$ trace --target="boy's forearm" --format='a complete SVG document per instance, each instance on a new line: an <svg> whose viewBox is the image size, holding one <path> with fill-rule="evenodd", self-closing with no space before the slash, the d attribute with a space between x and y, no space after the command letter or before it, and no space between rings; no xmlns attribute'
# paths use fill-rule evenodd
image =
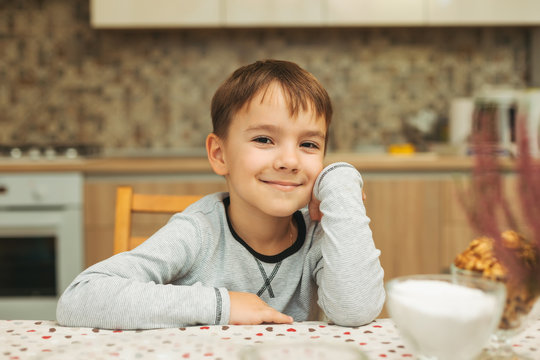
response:
<svg viewBox="0 0 540 360"><path fill-rule="evenodd" d="M315 185L314 194L321 201L320 208L323 214L321 222L322 232L321 246L322 258L321 266L316 273L316 279L319 286L319 304L331 320L342 325L360 325L374 319L381 311L384 301L383 271L379 261L380 251L375 248L369 226L370 221L366 214L362 199L362 178L354 167L345 163L336 163L329 166L322 171Z"/></svg>
<svg viewBox="0 0 540 360"><path fill-rule="evenodd" d="M148 240L141 246L131 252L122 253L92 266L77 277L60 298L57 308L57 319L61 325L90 327L131 329L144 328L173 327L200 323L207 324L226 324L229 320L230 305L228 292L224 289L217 289L200 285L186 286L171 285L183 266L190 267L196 255L196 245L181 247L175 237L176 225L172 222L159 231L159 236ZM189 231L188 227L184 226L185 232Z"/></svg>
<svg viewBox="0 0 540 360"><path fill-rule="evenodd" d="M83 275L62 296L58 303L57 310L57 319L60 325L71 326L93 327L113 329L140 329L172 327L200 324L228 324L230 307L228 292L224 289L199 286L181 286L144 283L128 279L112 276L92 274Z"/></svg>

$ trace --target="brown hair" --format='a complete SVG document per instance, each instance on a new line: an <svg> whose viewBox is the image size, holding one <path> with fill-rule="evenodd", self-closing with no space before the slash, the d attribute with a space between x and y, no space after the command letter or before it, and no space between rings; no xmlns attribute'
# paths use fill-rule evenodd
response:
<svg viewBox="0 0 540 360"><path fill-rule="evenodd" d="M301 111L313 110L317 117L324 117L328 131L333 111L331 101L327 92L313 75L296 64L288 61L270 59L257 62L241 67L232 73L228 79L219 87L212 98L211 107L211 113L213 128L213 133L222 138L226 138L229 126L233 117L243 106L247 104L261 91L266 91L272 83L278 83L282 88L291 116L295 116Z"/></svg>

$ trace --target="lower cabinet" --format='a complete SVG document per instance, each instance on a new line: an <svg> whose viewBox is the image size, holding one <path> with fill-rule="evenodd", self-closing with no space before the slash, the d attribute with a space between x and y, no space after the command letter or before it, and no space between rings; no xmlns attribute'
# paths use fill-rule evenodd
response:
<svg viewBox="0 0 540 360"><path fill-rule="evenodd" d="M85 236L85 263L87 267L113 255L113 242L116 190L117 186L126 185L132 186L135 192L154 194L203 195L226 190L225 181L217 176L209 178L205 177L174 180L170 180L157 175L156 177L148 176L112 179L105 177L90 177L85 180L85 204L84 208ZM151 235L167 222L170 216L161 214L150 215L142 214L134 214L132 230L134 235L138 236Z"/></svg>
<svg viewBox="0 0 540 360"><path fill-rule="evenodd" d="M475 237L459 200L459 189L468 179L467 174L418 174L404 173L378 174L364 173L367 213L371 220L371 226L376 247L381 250L381 262L385 271L385 280L402 275L426 273L438 273L446 271L456 255L465 249L470 241ZM180 180L149 176L140 177L117 179L113 178L89 177L85 183L85 219L86 265L89 266L112 255L113 243L115 199L116 187L120 185L132 185L136 192L175 194L207 194L219 191L226 191L226 183L221 177L181 178ZM139 236L152 234L167 222L169 215L141 215L133 220L133 234ZM504 185L511 205L515 210L519 207L515 195L515 179L509 174Z"/></svg>
<svg viewBox="0 0 540 360"><path fill-rule="evenodd" d="M455 174L428 174L420 175L394 174L385 177L364 175L367 198L366 205L367 212L372 221L371 226L375 243L381 251L381 262L385 271L385 281L401 275L438 273L447 272L456 255L463 251L478 234L473 231L460 198L471 199L465 191L470 183L470 178L467 174L457 173ZM503 191L511 209L519 220L520 206L517 197L517 183L514 175L508 173L504 178ZM501 232L506 230L502 216L499 224ZM527 228L517 221L521 229Z"/></svg>

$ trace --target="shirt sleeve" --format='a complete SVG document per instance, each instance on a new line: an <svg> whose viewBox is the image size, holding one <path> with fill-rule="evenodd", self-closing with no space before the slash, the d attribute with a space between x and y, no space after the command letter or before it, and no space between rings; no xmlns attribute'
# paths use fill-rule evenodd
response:
<svg viewBox="0 0 540 360"><path fill-rule="evenodd" d="M356 326L368 323L378 316L384 304L385 297L383 277L384 273L379 261L380 251L375 247L362 197L363 182L360 173L349 163L335 163L328 166L319 174L314 187L314 196L321 201L320 209L323 214L318 233L322 256L314 270L313 274L318 287L318 303L329 319L338 325L349 326Z"/></svg>
<svg viewBox="0 0 540 360"><path fill-rule="evenodd" d="M172 283L180 278L197 265L197 258L201 249L202 238L199 227L192 218L177 213L167 224L138 247L130 251L118 254L88 268L76 277L60 298L57 305L57 321L64 326L94 327L113 329L141 329L171 327L200 324L226 324L229 320L229 295L227 289L203 286L199 283L188 285L173 285Z"/></svg>

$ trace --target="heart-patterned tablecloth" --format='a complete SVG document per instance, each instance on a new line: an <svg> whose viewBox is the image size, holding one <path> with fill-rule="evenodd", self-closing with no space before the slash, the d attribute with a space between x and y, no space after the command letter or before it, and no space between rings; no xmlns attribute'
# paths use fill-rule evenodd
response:
<svg viewBox="0 0 540 360"><path fill-rule="evenodd" d="M200 326L147 330L128 331L62 327L52 321L10 320L0 320L0 359L20 360L25 359L162 359L212 359L216 360L239 359L247 348L264 344L272 346L280 343L301 344L312 344L329 343L334 345L354 347L360 350L371 359L402 359L413 358L413 354L403 341L393 323L390 319L379 319L369 324L359 327L343 327L320 322L297 322L291 325L221 326ZM513 340L515 350L533 359L540 359L540 319Z"/></svg>

